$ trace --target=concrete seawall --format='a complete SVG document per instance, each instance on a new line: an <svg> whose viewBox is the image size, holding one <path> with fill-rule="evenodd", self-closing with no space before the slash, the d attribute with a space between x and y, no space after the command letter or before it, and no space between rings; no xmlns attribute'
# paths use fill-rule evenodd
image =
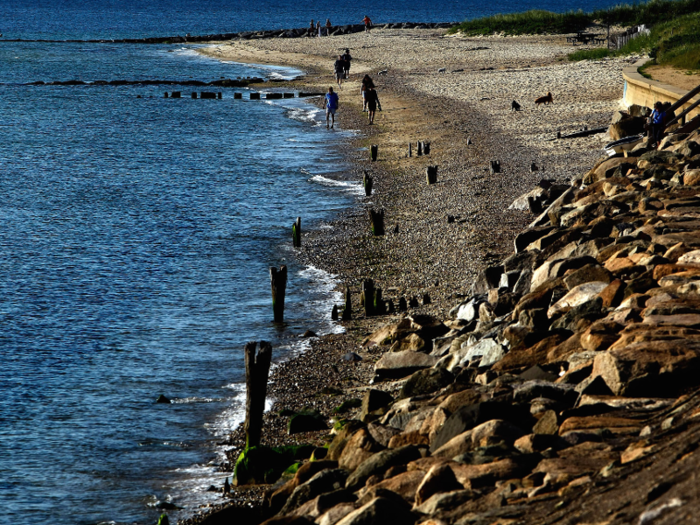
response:
<svg viewBox="0 0 700 525"><path fill-rule="evenodd" d="M623 98L624 102L627 107L636 104L641 106L652 107L656 101L675 103L688 92L687 90L646 78L638 72L638 68L646 62L646 60L635 63L633 66L628 67L623 70L624 88L624 94ZM699 99L700 94L686 103L681 110L675 112L679 115L682 110L688 107ZM687 120L700 114L700 106L691 111L685 120Z"/></svg>

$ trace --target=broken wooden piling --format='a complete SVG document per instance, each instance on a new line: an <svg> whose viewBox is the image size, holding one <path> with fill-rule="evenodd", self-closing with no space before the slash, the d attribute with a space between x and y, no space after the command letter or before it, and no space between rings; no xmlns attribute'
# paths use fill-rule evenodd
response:
<svg viewBox="0 0 700 525"><path fill-rule="evenodd" d="M367 196L371 196L372 192L373 184L373 179L369 174L369 172L365 170L364 172L363 179L363 186L365 190L365 195Z"/></svg>
<svg viewBox="0 0 700 525"><path fill-rule="evenodd" d="M346 285L345 292L345 305L342 314L342 320L352 320L352 311L351 294L350 287Z"/></svg>
<svg viewBox="0 0 700 525"><path fill-rule="evenodd" d="M265 405L269 369L271 361L272 348L269 342L261 341L259 350L256 355L257 342L250 342L245 345L246 394L246 416L244 427L246 438L246 448L259 445L261 440L263 416Z"/></svg>
<svg viewBox="0 0 700 525"><path fill-rule="evenodd" d="M382 209L378 211L372 210L374 209L369 209L368 212L370 220L370 227L371 231L374 236L380 236L385 234L384 226L384 210Z"/></svg>
<svg viewBox="0 0 700 525"><path fill-rule="evenodd" d="M426 169L426 174L427 184L430 185L434 184L437 182L437 178L438 166L427 166Z"/></svg>
<svg viewBox="0 0 700 525"><path fill-rule="evenodd" d="M297 217L296 221L293 223L292 227L293 247L301 247L301 218Z"/></svg>
<svg viewBox="0 0 700 525"><path fill-rule="evenodd" d="M284 319L284 305L287 280L287 267L283 265L279 267L279 271L276 267L270 267L270 273L272 297L272 302L274 318L274 322L282 323Z"/></svg>
<svg viewBox="0 0 700 525"><path fill-rule="evenodd" d="M372 162L376 162L378 155L378 145L371 145L370 148L370 157Z"/></svg>

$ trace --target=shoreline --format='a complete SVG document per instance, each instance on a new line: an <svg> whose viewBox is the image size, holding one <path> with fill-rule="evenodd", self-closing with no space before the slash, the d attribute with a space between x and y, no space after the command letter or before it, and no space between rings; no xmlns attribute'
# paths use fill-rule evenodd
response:
<svg viewBox="0 0 700 525"><path fill-rule="evenodd" d="M532 218L527 212L506 210L511 201L546 177L562 183L600 156L601 137L573 141L563 156L542 142L554 129L518 134L506 111L490 112L491 93L482 90L481 96L446 97L432 77L421 85L421 77L436 76L436 67L389 77L375 77L385 112L377 114L377 127L367 127L360 112L358 74L378 71L381 66L370 57L361 56L350 69L353 82L342 90L339 120L364 131L347 149L346 156L353 165L351 176L360 181L364 168L373 171L376 194L341 213L331 228L305 233L299 261L335 274L354 291L353 314L359 315L359 285L364 278L372 278L385 289L385 298L431 295L431 302L409 312L429 314L443 319L468 291L478 271L512 253L512 239ZM365 317L344 323L347 333L315 339L307 352L282 363L271 376L270 396L277 398L274 408L265 415L263 444L305 443L323 444L323 434L286 436L286 419L275 414L282 408L297 410L310 405L328 416L344 400L362 398L374 374L373 366L381 354L360 348L360 341L378 326L397 320L398 316ZM240 62L291 66L304 70L307 76L284 85L291 87L328 86L330 60L316 54L264 49L266 42L255 42L256 47L233 42L229 51L219 44L203 54ZM364 209L370 202L387 210L387 230L399 223L399 233L379 240L368 236ZM557 37L461 39L471 49L516 46L521 42L557 46ZM510 56L495 66L472 67L468 81L476 83L493 71L520 77L531 68L515 68ZM606 108L579 108L588 94L577 93L576 120L594 123L610 115L617 99L608 95ZM228 505L260 504L265 486L237 488ZM432 142L430 157L404 158L409 139ZM440 170L438 195L429 195L422 171L437 161ZM505 159L506 175L495 179L483 171L489 158ZM556 70L556 53L543 56L535 66L541 71ZM380 143L380 161L370 164L363 149L371 143ZM418 30L409 40L446 40L439 32ZM325 383L343 384L343 394L331 396L320 394ZM348 351L360 353L363 362L344 365L340 357ZM513 166L513 152L529 158L525 165ZM228 444L241 448L241 429L234 433ZM322 44L353 48L332 38ZM543 165L544 171L530 172L531 161ZM396 391L401 384L379 384L380 388ZM517 125L534 124L513 113ZM449 74L436 79L449 83ZM344 103L348 92L352 93L350 104ZM182 523L200 522L201 516ZM624 61L613 61L620 70ZM524 135L539 135L538 141ZM236 450L228 458L235 462ZM447 214L456 218L448 224ZM397 34L386 37L402 40Z"/></svg>

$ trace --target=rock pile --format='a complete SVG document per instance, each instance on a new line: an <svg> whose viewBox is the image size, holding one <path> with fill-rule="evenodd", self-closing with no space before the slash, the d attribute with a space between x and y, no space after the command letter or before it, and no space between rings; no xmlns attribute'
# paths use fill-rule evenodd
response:
<svg viewBox="0 0 700 525"><path fill-rule="evenodd" d="M367 337L363 346L384 352L375 365L376 378L353 417L340 426L323 460L306 463L271 489L266 498L267 523L306 523L352 525L384 521L395 523L539 523L535 506L551 503L551 513L594 491L629 465L648 459L660 449L659 440L683 432L699 413L697 391L700 366L700 194L700 133L668 136L657 150L635 149L626 157L605 158L568 187L545 182L523 200L541 213L515 240L515 253L496 266L485 269L473 285L471 296L452 310L453 319L441 322L426 316L409 316ZM652 487L641 505L656 501L674 484ZM683 507L682 499L657 505L660 512ZM673 454L673 463L692 454L698 443ZM628 512L625 523L638 522Z"/></svg>

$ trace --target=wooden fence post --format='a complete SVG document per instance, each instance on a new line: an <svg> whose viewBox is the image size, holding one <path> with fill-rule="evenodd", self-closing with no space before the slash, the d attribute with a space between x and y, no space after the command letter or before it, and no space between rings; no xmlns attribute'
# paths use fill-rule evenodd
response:
<svg viewBox="0 0 700 525"><path fill-rule="evenodd" d="M438 166L427 166L426 169L426 173L427 183L428 185L435 184L437 181L437 176Z"/></svg>
<svg viewBox="0 0 700 525"><path fill-rule="evenodd" d="M384 210L375 211L372 209L368 210L370 219L370 226L372 234L376 236L384 235L385 232L384 227Z"/></svg>
<svg viewBox="0 0 700 525"><path fill-rule="evenodd" d="M423 143L419 141L417 143L417 156L422 156L423 154Z"/></svg>
<svg viewBox="0 0 700 525"><path fill-rule="evenodd" d="M370 157L372 162L376 161L378 156L378 145L371 145L370 148Z"/></svg>
<svg viewBox="0 0 700 525"><path fill-rule="evenodd" d="M409 142L408 149L408 156L409 158L412 157L412 143Z"/></svg>
<svg viewBox="0 0 700 525"><path fill-rule="evenodd" d="M371 196L372 192L373 184L373 179L369 174L369 172L365 170L364 172L363 179L363 184L365 191L366 196Z"/></svg>
<svg viewBox="0 0 700 525"><path fill-rule="evenodd" d="M361 297L365 312L366 317L372 316L374 312L374 302L375 292L373 280L369 279L364 281L362 287L362 295Z"/></svg>
<svg viewBox="0 0 700 525"><path fill-rule="evenodd" d="M430 142L424 142L423 145L423 154L425 155L429 155L430 153Z"/></svg>
<svg viewBox="0 0 700 525"><path fill-rule="evenodd" d="M295 247L301 247L301 218L298 216L295 222L292 227L293 245Z"/></svg>
<svg viewBox="0 0 700 525"><path fill-rule="evenodd" d="M492 175L496 173L500 173L501 169L500 162L501 161L493 160L491 161L490 162L490 172Z"/></svg>
<svg viewBox="0 0 700 525"><path fill-rule="evenodd" d="M270 273L272 297L272 302L274 318L274 322L283 322L284 316L284 305L287 280L287 267L283 265L278 269L275 267L270 267Z"/></svg>
<svg viewBox="0 0 700 525"><path fill-rule="evenodd" d="M246 393L246 417L244 427L246 438L246 448L259 445L261 440L263 415L267 390L267 384L272 352L271 343L264 341L260 341L260 350L256 353L257 342L250 342L245 345Z"/></svg>
<svg viewBox="0 0 700 525"><path fill-rule="evenodd" d="M342 320L352 320L352 311L351 294L350 287L346 285L345 294L345 305L342 314Z"/></svg>

